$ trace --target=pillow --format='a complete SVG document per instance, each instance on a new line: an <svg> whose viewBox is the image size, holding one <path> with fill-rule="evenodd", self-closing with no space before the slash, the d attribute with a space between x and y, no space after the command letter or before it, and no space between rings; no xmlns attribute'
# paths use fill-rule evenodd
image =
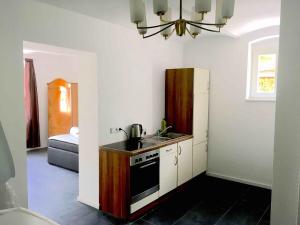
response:
<svg viewBox="0 0 300 225"><path fill-rule="evenodd" d="M71 134L78 137L79 135L79 128L77 127L72 127L70 130L70 134Z"/></svg>

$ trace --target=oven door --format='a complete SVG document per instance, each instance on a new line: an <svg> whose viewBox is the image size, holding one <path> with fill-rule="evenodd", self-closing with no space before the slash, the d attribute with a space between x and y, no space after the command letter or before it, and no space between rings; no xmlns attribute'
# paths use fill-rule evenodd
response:
<svg viewBox="0 0 300 225"><path fill-rule="evenodd" d="M154 158L156 159L151 160L132 166L131 167L131 202L132 204L150 195L159 190L159 158Z"/></svg>

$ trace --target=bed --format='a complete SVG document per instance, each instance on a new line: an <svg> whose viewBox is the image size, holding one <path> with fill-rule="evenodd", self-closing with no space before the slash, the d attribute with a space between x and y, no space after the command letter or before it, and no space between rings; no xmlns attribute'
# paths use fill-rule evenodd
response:
<svg viewBox="0 0 300 225"><path fill-rule="evenodd" d="M70 134L65 134L61 135L53 136L48 139L48 163L57 166L74 171L78 172L79 149L79 140L78 133L74 133L71 128L71 130Z"/></svg>

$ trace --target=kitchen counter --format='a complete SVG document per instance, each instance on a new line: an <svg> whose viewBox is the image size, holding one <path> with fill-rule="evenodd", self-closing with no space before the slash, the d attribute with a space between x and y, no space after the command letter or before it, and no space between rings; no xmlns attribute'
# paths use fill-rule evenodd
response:
<svg viewBox="0 0 300 225"><path fill-rule="evenodd" d="M120 219L130 220L134 220L153 208L163 200L171 192L176 193L177 188L193 178L193 135L188 135L169 132L165 135L166 137L147 136L141 141L123 141L101 146L99 153L99 194L100 192L99 200L100 208L102 211Z"/></svg>
<svg viewBox="0 0 300 225"><path fill-rule="evenodd" d="M119 142L102 146L100 146L100 150L104 151L117 152L120 154L124 154L129 156L133 156L136 155L150 151L164 147L170 145L193 138L193 136L191 135L183 135L183 136L171 139L169 139L161 140L155 137L151 136L147 136L141 141L141 145L139 145L138 149L134 149L134 147L130 146L131 150L126 150L126 145L128 148L126 141Z"/></svg>

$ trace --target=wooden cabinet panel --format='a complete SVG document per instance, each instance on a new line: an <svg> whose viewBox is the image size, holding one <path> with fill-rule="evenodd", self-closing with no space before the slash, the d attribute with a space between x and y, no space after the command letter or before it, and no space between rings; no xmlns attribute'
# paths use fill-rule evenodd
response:
<svg viewBox="0 0 300 225"><path fill-rule="evenodd" d="M193 162L193 144L192 140L185 140L187 141L179 142L178 145L178 186L181 185L186 182L192 178L192 172L193 168L192 164Z"/></svg>
<svg viewBox="0 0 300 225"><path fill-rule="evenodd" d="M70 132L70 128L74 126L78 126L78 88L77 84L73 83L73 84L69 83L61 79L57 79L48 84L48 135L49 137L62 134L66 134Z"/></svg>
<svg viewBox="0 0 300 225"><path fill-rule="evenodd" d="M166 72L166 95L165 93L166 99L166 118L168 125L173 126L173 131L180 133L192 134L193 128L193 75L194 69L167 69Z"/></svg>
<svg viewBox="0 0 300 225"><path fill-rule="evenodd" d="M169 146L160 149L160 184L159 197L171 191L177 187L177 166L178 162L177 149L177 144Z"/></svg>
<svg viewBox="0 0 300 225"><path fill-rule="evenodd" d="M68 133L72 125L71 104L71 85L67 82L61 79L58 79L48 84L48 133L49 137L56 135Z"/></svg>
<svg viewBox="0 0 300 225"><path fill-rule="evenodd" d="M78 124L78 84L76 83L72 83L71 86L71 99L72 115L72 127L76 127L80 126Z"/></svg>
<svg viewBox="0 0 300 225"><path fill-rule="evenodd" d="M100 177L99 181L100 195L99 197L100 207L102 211L113 215L118 218L128 218L130 213L130 165L130 161L129 157L123 154L119 154L118 152L111 152L100 150Z"/></svg>
<svg viewBox="0 0 300 225"><path fill-rule="evenodd" d="M200 93L194 96L194 103L193 128L194 144L198 144L207 140L208 136L208 123L209 103L209 97L208 93Z"/></svg>
<svg viewBox="0 0 300 225"><path fill-rule="evenodd" d="M194 177L206 171L207 165L207 142L204 142L193 146L193 177Z"/></svg>

